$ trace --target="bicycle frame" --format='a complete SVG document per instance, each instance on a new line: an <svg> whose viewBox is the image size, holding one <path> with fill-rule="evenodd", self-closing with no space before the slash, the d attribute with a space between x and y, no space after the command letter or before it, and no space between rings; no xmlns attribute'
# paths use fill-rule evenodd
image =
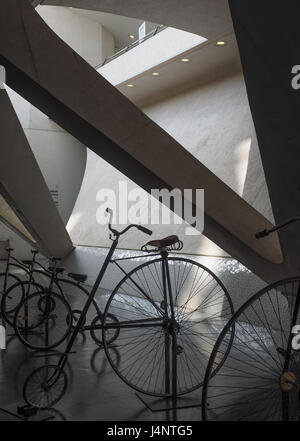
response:
<svg viewBox="0 0 300 441"><path fill-rule="evenodd" d="M83 324L90 306L93 301L100 284L113 255L118 244L118 238L114 239L110 249L102 266L88 298L82 311L78 321L73 331L70 339L66 347L65 352L61 355L57 364L59 368L63 369L67 361L69 355L71 351L76 338L81 329L82 325ZM59 376L59 370L57 375L55 372L47 382L47 386L46 384L45 387L50 388L54 385L57 380Z"/></svg>
<svg viewBox="0 0 300 441"><path fill-rule="evenodd" d="M111 232L110 237L112 244L101 268L87 300L82 311L78 321L71 335L71 337L66 347L65 352L61 355L57 364L60 369L63 369L67 361L69 355L71 351L76 338L81 329L86 317L88 311L94 299L101 282L108 267L112 260L112 256L113 256L118 244L120 236L127 232L130 228L135 227L147 234L151 235L153 233L151 231L142 226L133 224L126 227L123 231L119 232L111 227L111 223L112 217L112 213L110 209L106 209L110 216L110 220L108 225ZM52 377L47 382L46 388L51 388L56 381L59 376L59 371L58 376L54 373ZM107 328L112 328L112 326L107 326ZM89 329L86 326L85 329ZM104 327L98 327L102 329Z"/></svg>
<svg viewBox="0 0 300 441"><path fill-rule="evenodd" d="M290 359L292 350L292 343L293 335L292 331L296 323L300 306L300 286L299 286L296 297L293 313L291 324L290 332L286 350L284 363L283 372L288 371L290 363ZM258 239L265 237L274 232L286 227L292 223L300 221L300 216L295 216L276 225L270 229L265 229L255 234L255 237ZM288 420L288 404L289 406L288 392L282 391L282 410L283 420ZM300 407L300 390L299 392L299 409Z"/></svg>
<svg viewBox="0 0 300 441"><path fill-rule="evenodd" d="M4 292L6 291L7 287L7 281L9 273L11 267L14 267L22 270L29 274L30 272L27 266L11 255L11 252L14 251L10 248L8 249L7 250L8 254L6 262L8 262L6 264L4 280ZM14 262L11 261L13 260Z"/></svg>
<svg viewBox="0 0 300 441"><path fill-rule="evenodd" d="M176 335L178 331L175 316L168 259L168 251L164 249L150 256L160 256L162 259L162 276L164 283L164 305L170 305L170 318L168 314L168 309L164 306L159 307L133 279L130 279L143 295L155 308L159 312L160 318L143 319L130 321L118 322L118 324L113 324L90 326L82 326L85 320L86 315L98 289L105 273L110 263L115 263L125 275L129 274L116 262L120 260L124 260L129 258L112 260L112 257L118 244L118 237L113 240L112 245L101 268L91 292L87 300L74 330L64 352L60 357L57 364L59 369L48 380L45 387L50 389L55 384L58 379L60 374L60 369L64 368L78 333L83 330L100 329L117 329L136 327L159 327L164 326L165 340L165 390L168 395L172 389L172 396L175 398L177 394L177 359L176 355L177 341ZM170 382L171 376L171 371L170 362L171 364L170 349L172 353L172 364L173 368L172 375L172 383ZM172 349L170 346L170 334L172 334Z"/></svg>

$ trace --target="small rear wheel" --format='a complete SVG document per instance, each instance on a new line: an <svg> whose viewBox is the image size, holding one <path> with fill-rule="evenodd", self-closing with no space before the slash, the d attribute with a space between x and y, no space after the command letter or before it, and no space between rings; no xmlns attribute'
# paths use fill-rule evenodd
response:
<svg viewBox="0 0 300 441"><path fill-rule="evenodd" d="M90 325L94 327L90 332L92 338L96 343L98 345L102 347L103 345L102 332L103 326L103 322L99 316L96 316ZM111 345L118 337L120 333L120 329L117 327L115 327L111 329L112 330L107 329L106 334L106 341L107 345ZM116 325L118 324L118 320L115 315L111 314L107 314L106 322L109 327L109 324Z"/></svg>
<svg viewBox="0 0 300 441"><path fill-rule="evenodd" d="M70 332L72 325L72 321L67 319L72 316L72 311L69 305L62 296L54 293L40 292L30 296L21 303L16 311L14 318L14 327L17 336L23 344L32 349L39 350L49 350L59 345L66 339ZM40 307L41 298L45 299L41 302L44 306L41 311ZM56 307L53 309L53 304Z"/></svg>
<svg viewBox="0 0 300 441"><path fill-rule="evenodd" d="M23 398L28 405L41 409L49 408L55 405L63 396L67 387L67 377L63 369L62 369L56 365L45 365L34 370L27 378L23 387Z"/></svg>

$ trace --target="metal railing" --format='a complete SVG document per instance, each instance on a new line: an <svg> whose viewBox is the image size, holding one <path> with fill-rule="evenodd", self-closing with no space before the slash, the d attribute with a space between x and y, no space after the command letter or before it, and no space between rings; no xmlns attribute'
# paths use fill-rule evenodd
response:
<svg viewBox="0 0 300 441"><path fill-rule="evenodd" d="M120 56L126 53L132 49L138 46L146 41L150 38L154 36L167 28L167 26L163 25L159 25L154 29L142 38L138 40L127 46L113 55L109 57L105 58L105 60L101 63L99 65L95 66L95 69L98 69L102 67L108 63L114 60Z"/></svg>

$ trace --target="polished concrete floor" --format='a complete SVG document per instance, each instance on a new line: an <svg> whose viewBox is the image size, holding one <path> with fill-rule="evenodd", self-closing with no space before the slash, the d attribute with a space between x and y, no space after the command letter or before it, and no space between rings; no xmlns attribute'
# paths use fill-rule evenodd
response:
<svg viewBox="0 0 300 441"><path fill-rule="evenodd" d="M77 353L70 355L66 370L68 381L67 391L60 402L56 404L51 416L54 420L81 421L196 421L201 419L201 407L196 407L180 409L175 412L167 411L151 412L136 395L135 391L128 387L113 371L105 357L104 351L95 344L88 333L78 336L74 349ZM7 329L8 336L7 349L0 351L0 408L15 414L18 406L25 404L22 395L24 380L33 369L46 363L55 363L58 355L48 355L38 354L24 348L17 338L10 334L11 330ZM196 391L184 401L184 405L195 404L201 404L201 391ZM0 421L9 421L18 419L0 410ZM50 412L43 411L35 419L48 418ZM155 399L150 398L151 404Z"/></svg>

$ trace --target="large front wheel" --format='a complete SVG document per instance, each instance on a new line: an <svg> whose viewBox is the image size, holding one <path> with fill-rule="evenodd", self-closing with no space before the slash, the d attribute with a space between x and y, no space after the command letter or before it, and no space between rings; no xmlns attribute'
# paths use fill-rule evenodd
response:
<svg viewBox="0 0 300 441"><path fill-rule="evenodd" d="M162 258L149 261L130 272L119 284L110 296L104 313L103 340L106 354L111 365L120 378L137 391L154 396L170 396L172 392L172 373L177 371L177 394L181 395L193 391L202 385L206 366L213 347L220 332L233 313L233 306L227 290L222 283L209 269L194 261L182 258L169 257L167 261L169 276L169 284L166 277L166 267ZM114 328L118 329L119 334L114 343L114 347L109 347L109 338ZM117 320L115 325L109 318L112 314ZM226 357L225 353L219 361L219 366ZM174 358L176 353L176 369Z"/></svg>
<svg viewBox="0 0 300 441"><path fill-rule="evenodd" d="M273 421L298 420L300 416L300 355L299 348L293 345L293 336L299 344L299 336L293 334L292 327L300 324L300 310L298 302L300 294L300 276L278 282L266 287L249 299L235 314L224 328L218 339L210 357L203 387L202 404L202 415L204 420L231 421ZM213 378L211 374L215 367L215 363L227 349L233 325L236 328L230 351L222 367Z"/></svg>

